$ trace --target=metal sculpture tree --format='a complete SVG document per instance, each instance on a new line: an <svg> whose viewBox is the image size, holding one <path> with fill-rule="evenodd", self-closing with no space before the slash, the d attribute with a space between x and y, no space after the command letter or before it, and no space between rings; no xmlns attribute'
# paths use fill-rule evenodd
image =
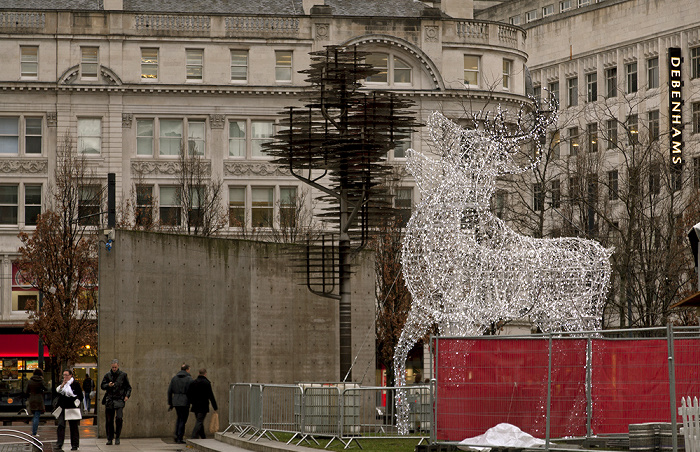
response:
<svg viewBox="0 0 700 452"><path fill-rule="evenodd" d="M275 163L287 168L294 177L309 185L320 193L318 197L327 207L319 216L331 224L338 233L337 246L338 289L315 291L319 295L339 300L340 358L340 377L346 380L351 378L352 354L351 331L351 269L352 255L364 247L370 230L376 225L376 221L391 205L390 193L384 180L391 174L391 167L385 163L387 154L394 146L397 140L409 134L417 126L414 115L409 109L414 104L388 91L369 91L363 87L364 79L380 72L364 62L366 54L355 47L329 46L325 50L311 53L311 68L301 72L308 74L307 80L310 84L305 107L289 107L283 114L281 125L285 128L275 136L275 140L265 146L268 154L276 157Z"/></svg>

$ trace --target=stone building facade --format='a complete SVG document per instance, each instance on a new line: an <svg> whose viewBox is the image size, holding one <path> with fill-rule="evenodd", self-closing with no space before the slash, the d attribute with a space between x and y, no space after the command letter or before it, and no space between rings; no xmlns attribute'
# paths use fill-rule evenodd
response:
<svg viewBox="0 0 700 452"><path fill-rule="evenodd" d="M371 54L371 61L383 72L365 83L369 89L391 89L414 101L418 119L424 122L435 109L457 118L484 105L517 105L525 99L525 33L520 27L474 18L472 0L444 0L435 2L366 0L208 1L178 2L176 11L170 1L104 0L57 1L39 0L29 2L0 1L0 90L0 333L20 333L27 316L24 306L39 295L19 278L13 265L19 244L18 231L33 231L37 213L48 209L58 150L68 139L74 152L84 158L95 180L84 193L98 193L106 185L108 172L116 175L117 206L130 202L159 220L179 221L176 203L178 156L182 147L201 157L211 177L222 180L225 188L222 207L241 222L231 222L222 235L240 235L241 227L266 229L260 218L278 222L281 205L308 190L283 170L269 162L260 145L271 137L284 107L298 104L306 85L304 71L310 63L309 53L331 45L355 45ZM405 138L386 158L395 165L402 166L406 147L430 150L423 130ZM397 190L397 207L410 209L416 198L410 177ZM85 209L96 212L106 211L106 199L88 203L86 196ZM95 226L103 230L108 219L100 215Z"/></svg>

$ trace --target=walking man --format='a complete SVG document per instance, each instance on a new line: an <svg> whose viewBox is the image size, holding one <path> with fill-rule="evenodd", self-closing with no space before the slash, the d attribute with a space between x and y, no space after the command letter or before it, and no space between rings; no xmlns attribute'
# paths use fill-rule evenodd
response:
<svg viewBox="0 0 700 452"><path fill-rule="evenodd" d="M112 445L114 438L115 444L120 445L120 436L123 425L123 410L125 403L130 397L132 388L130 384L126 373L119 369L119 361L115 358L111 364L111 370L104 377L101 383L101 389L105 392L101 403L105 406L107 441L106 445Z"/></svg>
<svg viewBox="0 0 700 452"><path fill-rule="evenodd" d="M91 404L91 400L90 395L93 389L93 382L88 373L85 378L82 385L84 397L84 410L86 413L90 411Z"/></svg>
<svg viewBox="0 0 700 452"><path fill-rule="evenodd" d="M189 413L189 401L187 395L190 385L194 381L189 373L190 365L183 364L180 371L173 377L168 388L167 394L168 400L169 410L175 408L177 415L175 434L175 442L179 444L185 444L184 437L184 431Z"/></svg>
<svg viewBox="0 0 700 452"><path fill-rule="evenodd" d="M199 376L190 385L188 392L188 398L192 406L192 411L195 415L196 420L194 428L192 432L191 438L206 438L204 424L204 420L209 410L209 400L215 412L218 410L217 404L213 393L211 383L206 377L207 373L205 368L199 369Z"/></svg>

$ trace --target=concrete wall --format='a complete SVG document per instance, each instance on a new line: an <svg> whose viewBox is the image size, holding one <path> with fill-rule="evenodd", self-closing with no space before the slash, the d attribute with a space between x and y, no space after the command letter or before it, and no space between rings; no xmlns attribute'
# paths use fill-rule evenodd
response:
<svg viewBox="0 0 700 452"><path fill-rule="evenodd" d="M301 276L294 272L290 256L281 245L256 242L117 230L113 250L100 250L99 367L100 382L114 357L121 361L121 369L128 373L134 392L126 407L123 437L169 437L174 432L175 412L167 412L167 386L183 362L189 363L194 378L199 367L206 367L218 402L222 425L228 421L228 384L234 382L293 383L300 381L339 381L338 310L337 301L312 295L302 283ZM353 357L360 352L353 373L353 380L371 384L374 376L374 272L372 254L362 253L353 282ZM100 406L99 435L104 436L104 411ZM191 416L186 431L188 438L195 420Z"/></svg>

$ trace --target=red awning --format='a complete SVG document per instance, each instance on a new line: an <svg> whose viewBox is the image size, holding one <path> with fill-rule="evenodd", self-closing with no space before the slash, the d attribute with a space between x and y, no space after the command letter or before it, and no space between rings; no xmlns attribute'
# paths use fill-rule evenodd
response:
<svg viewBox="0 0 700 452"><path fill-rule="evenodd" d="M0 358L9 358L20 357L27 358L38 357L39 336L35 334L0 334ZM44 346L44 357L49 357L48 347Z"/></svg>

